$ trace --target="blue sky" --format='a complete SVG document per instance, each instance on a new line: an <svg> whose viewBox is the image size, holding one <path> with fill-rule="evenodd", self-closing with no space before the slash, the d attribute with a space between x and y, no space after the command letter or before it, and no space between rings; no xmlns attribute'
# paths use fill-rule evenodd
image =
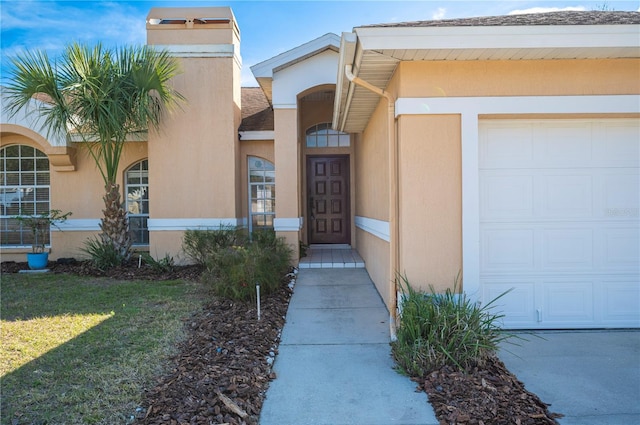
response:
<svg viewBox="0 0 640 425"><path fill-rule="evenodd" d="M8 62L7 58L27 49L44 49L52 56L59 54L69 42L76 41L93 44L99 41L108 46L146 43L145 18L151 7L208 6L231 6L241 30L241 53L243 60L242 82L244 86L256 86L249 67L329 32L339 34L361 25L380 23L482 16L565 9L590 10L605 8L611 10L640 10L640 1L570 0L538 1L534 0L476 1L230 1L223 2L212 1L56 1L0 0L0 39L2 54L0 78L5 79Z"/></svg>

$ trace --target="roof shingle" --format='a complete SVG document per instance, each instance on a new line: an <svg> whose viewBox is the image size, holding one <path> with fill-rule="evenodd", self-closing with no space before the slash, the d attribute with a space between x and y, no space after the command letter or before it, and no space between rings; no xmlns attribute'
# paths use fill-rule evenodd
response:
<svg viewBox="0 0 640 425"><path fill-rule="evenodd" d="M274 130L274 113L262 89L258 87L242 87L241 91L242 121L238 131L267 131Z"/></svg>
<svg viewBox="0 0 640 425"><path fill-rule="evenodd" d="M617 25L640 24L640 12L618 11L561 11L555 12L512 15L478 17L468 18L407 22L365 25L359 28L391 27L442 27L465 26L511 26L578 25Z"/></svg>

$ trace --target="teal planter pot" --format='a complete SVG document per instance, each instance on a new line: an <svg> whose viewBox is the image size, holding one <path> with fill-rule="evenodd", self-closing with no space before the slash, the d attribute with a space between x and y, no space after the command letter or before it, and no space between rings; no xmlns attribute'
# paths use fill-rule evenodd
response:
<svg viewBox="0 0 640 425"><path fill-rule="evenodd" d="M46 268L48 263L48 252L43 252L41 253L27 253L27 260L29 268L33 270L41 270Z"/></svg>

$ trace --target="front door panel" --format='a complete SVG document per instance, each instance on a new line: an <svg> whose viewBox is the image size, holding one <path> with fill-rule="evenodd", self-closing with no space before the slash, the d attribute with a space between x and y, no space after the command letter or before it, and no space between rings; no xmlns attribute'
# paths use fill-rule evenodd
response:
<svg viewBox="0 0 640 425"><path fill-rule="evenodd" d="M347 156L338 156L334 157L307 157L307 183L308 209L307 213L309 226L309 244L350 244L349 197L349 161Z"/></svg>

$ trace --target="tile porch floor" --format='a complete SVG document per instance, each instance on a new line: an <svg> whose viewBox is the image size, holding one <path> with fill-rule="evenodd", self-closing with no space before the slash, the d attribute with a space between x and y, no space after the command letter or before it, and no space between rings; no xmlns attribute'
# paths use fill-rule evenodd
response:
<svg viewBox="0 0 640 425"><path fill-rule="evenodd" d="M300 259L299 266L300 269L307 268L365 268L364 261L355 249L348 245L311 245L307 250L307 256Z"/></svg>

